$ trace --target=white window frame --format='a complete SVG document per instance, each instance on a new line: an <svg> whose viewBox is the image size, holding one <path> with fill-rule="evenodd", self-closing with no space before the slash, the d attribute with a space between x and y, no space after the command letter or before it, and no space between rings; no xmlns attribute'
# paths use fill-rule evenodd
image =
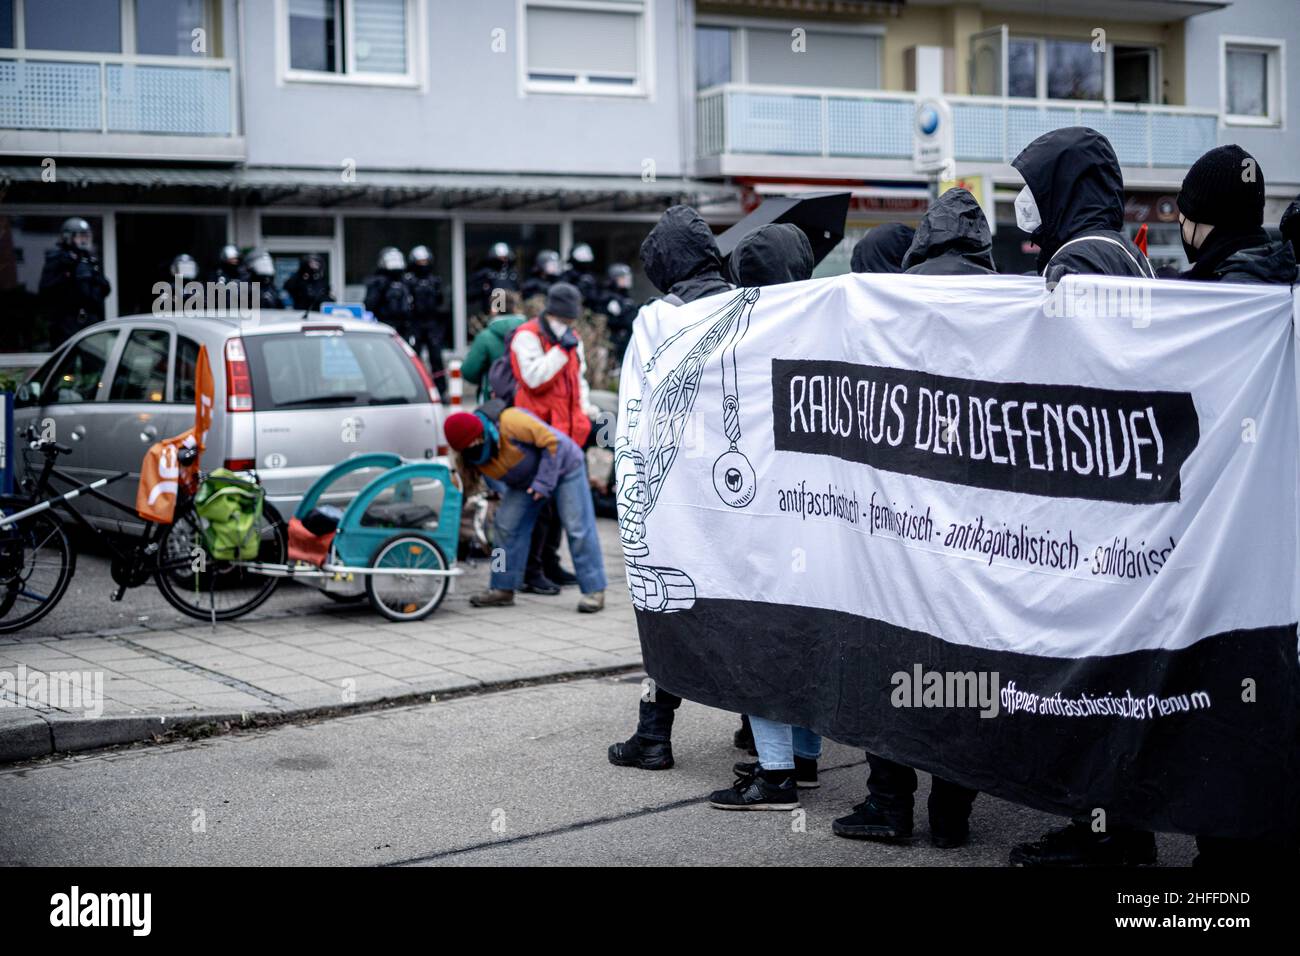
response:
<svg viewBox="0 0 1300 956"><path fill-rule="evenodd" d="M693 57L694 27L700 26L729 28L732 32L732 84L749 85L748 42L747 32L751 28L789 32L798 27L813 33L824 32L839 34L847 33L875 37L877 41L876 73L874 90L883 91L882 73L885 56L884 39L887 27L877 24L801 21L772 18L742 17L711 15L698 15L692 27L691 40Z"/></svg>
<svg viewBox="0 0 1300 956"><path fill-rule="evenodd" d="M1103 86L1102 95L1099 99L1065 100L1052 100L1055 102L1103 103L1109 106L1114 104L1114 49L1116 45L1150 50L1153 55L1154 71L1151 87L1152 99L1148 102L1132 104L1124 100L1121 105L1157 106L1163 89L1163 58L1160 46L1152 43L1115 41L1107 40L1103 54ZM1073 36L1022 34L1008 34L1007 41L1034 42L1036 51L1035 61L1036 75L1034 97L1007 97L1018 102L1048 102L1047 83L1048 78L1046 54L1048 41L1091 43L1091 38ZM1006 87L1009 92L1009 74L1006 78Z"/></svg>
<svg viewBox="0 0 1300 956"><path fill-rule="evenodd" d="M352 11L352 0L336 0L336 25L341 21L341 39L343 51L343 70L332 72L295 69L291 67L288 1L276 0L277 77L279 83L306 83L414 88L424 89L422 65L426 59L424 16L425 3L420 0L405 0L407 29L406 70L403 74L360 72L355 69L355 42L352 34L355 17Z"/></svg>
<svg viewBox="0 0 1300 956"><path fill-rule="evenodd" d="M1285 41L1281 39L1227 35L1221 35L1220 40L1219 70L1220 109L1223 125L1285 128L1286 107L1285 98L1286 84ZM1231 47L1247 52L1263 53L1267 55L1267 101L1268 114L1264 116L1255 116L1232 114L1228 112L1227 81L1227 55Z"/></svg>
<svg viewBox="0 0 1300 956"><path fill-rule="evenodd" d="M654 91L655 44L654 39L654 0L636 0L632 2L608 2L604 0L517 0L518 76L520 97L530 94L553 94L610 97L629 97L652 98ZM527 36L527 14L529 7L594 12L609 12L640 16L640 72L631 85L617 85L590 81L585 74L578 74L575 81L534 80L530 77Z"/></svg>

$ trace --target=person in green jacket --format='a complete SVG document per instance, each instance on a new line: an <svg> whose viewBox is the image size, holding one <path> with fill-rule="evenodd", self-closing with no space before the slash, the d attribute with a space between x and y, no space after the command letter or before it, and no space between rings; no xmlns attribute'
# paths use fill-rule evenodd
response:
<svg viewBox="0 0 1300 956"><path fill-rule="evenodd" d="M505 344L509 334L526 321L518 293L508 293L506 300L507 313L494 319L476 335L462 365L462 379L478 387L477 400L481 405L492 397L490 384L488 380L488 371L496 360L505 354Z"/></svg>

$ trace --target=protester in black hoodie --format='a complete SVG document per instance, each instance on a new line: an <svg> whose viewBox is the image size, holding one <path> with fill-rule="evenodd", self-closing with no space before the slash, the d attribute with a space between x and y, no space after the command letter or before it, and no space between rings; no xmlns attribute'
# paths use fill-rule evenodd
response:
<svg viewBox="0 0 1300 956"><path fill-rule="evenodd" d="M952 188L936 201L926 213L902 262L903 271L910 274L945 275L996 273L992 254L992 235L984 213L971 193L963 188Z"/></svg>
<svg viewBox="0 0 1300 956"><path fill-rule="evenodd" d="M668 209L641 245L640 256L645 273L654 286L664 293L665 301L677 305L730 289L731 285L721 276L722 260L713 233L698 212L689 206L677 205Z"/></svg>
<svg viewBox="0 0 1300 956"><path fill-rule="evenodd" d="M1052 286L1065 274L1088 274L1155 278L1155 273L1145 255L1122 232L1124 203L1122 173L1112 146L1103 134L1086 127L1066 127L1044 134L1026 146L1012 162L1027 184L1015 201L1017 224L1040 248L1036 269Z"/></svg>
<svg viewBox="0 0 1300 956"><path fill-rule="evenodd" d="M1017 223L1040 247L1037 268L1051 286L1067 273L1155 278L1155 273L1145 255L1121 231L1123 220L1123 183L1119 164L1110 143L1100 132L1084 127L1070 127L1048 132L1031 143L1011 162L1028 184L1015 201ZM1066 826L1049 831L1038 840L1013 846L1009 860L1015 866L1124 866L1153 864L1156 859L1155 835L1112 822L1105 832L1095 832L1087 819L1076 819Z"/></svg>
<svg viewBox="0 0 1300 956"><path fill-rule="evenodd" d="M1192 267L1178 277L1195 281L1255 283L1291 285L1297 281L1297 262L1292 244L1286 239L1272 241L1263 230L1265 185L1262 171L1251 155L1235 144L1212 149L1194 163L1186 174L1177 201L1184 248ZM1197 867L1244 866L1295 861L1296 848L1294 840L1252 840L1197 836L1198 854L1192 864ZM1293 830L1296 821L1287 821Z"/></svg>
<svg viewBox="0 0 1300 956"><path fill-rule="evenodd" d="M1296 258L1291 244L1285 240L1271 241L1263 228L1265 185L1262 171L1251 155L1235 144L1217 147L1204 154L1189 168L1177 200L1184 250L1191 265L1179 278L1202 281L1291 284L1296 281Z"/></svg>
<svg viewBox="0 0 1300 956"><path fill-rule="evenodd" d="M893 274L903 272L902 262L915 236L915 230L903 223L886 223L870 229L854 246L851 256L850 269L854 273Z"/></svg>
<svg viewBox="0 0 1300 956"><path fill-rule="evenodd" d="M995 272L991 250L991 234L986 218L972 195L965 189L951 188L931 206L901 260L900 269L911 274L946 275L983 274ZM832 821L833 834L846 838L888 841L909 839L913 832L914 793L917 787L917 773L910 767L868 752L868 799L854 807L853 813ZM928 806L931 845L943 849L956 848L969 842L969 816L977 792L933 776ZM889 238L902 234L895 229ZM859 261L855 247L854 262Z"/></svg>
<svg viewBox="0 0 1300 956"><path fill-rule="evenodd" d="M1291 243L1294 252L1300 259L1300 196L1287 207L1279 223L1279 229L1284 239Z"/></svg>
<svg viewBox="0 0 1300 956"><path fill-rule="evenodd" d="M712 232L697 211L683 204L669 208L641 244L640 255L645 273L656 288L665 294L664 302L679 306L732 288L721 274L721 257ZM637 731L626 741L613 744L608 748L608 759L612 764L650 770L668 769L673 766L671 733L676 711L683 699L662 688L657 688L652 699L641 698Z"/></svg>

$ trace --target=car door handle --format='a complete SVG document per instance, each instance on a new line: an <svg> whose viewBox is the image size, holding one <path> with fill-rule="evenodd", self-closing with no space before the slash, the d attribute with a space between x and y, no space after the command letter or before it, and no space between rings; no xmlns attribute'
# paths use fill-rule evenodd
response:
<svg viewBox="0 0 1300 956"><path fill-rule="evenodd" d="M157 430L155 426L149 425L144 428L140 434L140 440L145 443L151 443L157 439Z"/></svg>
<svg viewBox="0 0 1300 956"><path fill-rule="evenodd" d="M76 425L71 432L71 438L75 441L80 441L86 436L86 429L84 425Z"/></svg>

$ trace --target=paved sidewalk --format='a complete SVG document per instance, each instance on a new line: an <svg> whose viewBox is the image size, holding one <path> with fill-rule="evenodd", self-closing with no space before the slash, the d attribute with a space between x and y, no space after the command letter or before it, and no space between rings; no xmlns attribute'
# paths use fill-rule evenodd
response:
<svg viewBox="0 0 1300 956"><path fill-rule="evenodd" d="M576 613L578 588L567 588L556 598L517 593L514 608L478 609L469 606L467 597L487 584L487 561L468 564L437 611L423 622L398 624L382 618L366 604L336 606L323 596L281 612L259 611L232 623L125 627L107 631L88 630L57 637L19 634L0 636L0 762L149 738L186 724L217 721L247 722L329 708L341 708L572 673L592 672L640 665L640 646L624 579L616 523L601 519L599 527L610 584L605 611L590 615ZM17 678L25 666L30 689L32 673L81 672L102 677L102 714L88 714L78 701L61 705L18 705L4 675Z"/></svg>

